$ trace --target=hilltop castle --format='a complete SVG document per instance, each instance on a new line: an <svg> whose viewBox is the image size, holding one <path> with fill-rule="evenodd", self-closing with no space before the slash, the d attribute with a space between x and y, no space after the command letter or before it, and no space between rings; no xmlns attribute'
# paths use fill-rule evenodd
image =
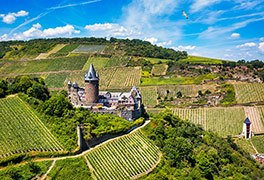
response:
<svg viewBox="0 0 264 180"><path fill-rule="evenodd" d="M128 120L132 120L137 118L141 116L142 110L142 99L141 95L136 86L133 86L130 92L119 92L99 91L99 74L95 71L94 66L90 63L90 67L86 74L84 78L85 86L84 88L78 86L76 82L71 83L69 80L68 85L68 96L70 101L74 106L79 107L89 108L93 112L98 113L115 114L119 116Z"/></svg>

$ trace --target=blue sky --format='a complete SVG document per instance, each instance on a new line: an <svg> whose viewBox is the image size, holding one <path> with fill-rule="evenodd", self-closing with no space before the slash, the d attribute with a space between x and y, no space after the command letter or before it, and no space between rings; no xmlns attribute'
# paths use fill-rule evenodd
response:
<svg viewBox="0 0 264 180"><path fill-rule="evenodd" d="M182 1L176 0L89 0L91 1L80 0L76 1L72 0L54 1L40 0L36 1L30 0L13 0L3 1L0 1L0 41L15 39L18 40L26 40L36 38L69 37L98 37L136 38L148 41L154 44L178 50L186 50L189 54L203 56L234 60L243 59L249 60L258 59L264 60L264 0L186 0ZM182 13L183 10L187 13L188 19Z"/></svg>

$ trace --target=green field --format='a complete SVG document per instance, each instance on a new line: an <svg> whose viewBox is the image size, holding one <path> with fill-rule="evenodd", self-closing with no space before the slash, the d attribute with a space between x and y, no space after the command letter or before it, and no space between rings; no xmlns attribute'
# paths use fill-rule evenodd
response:
<svg viewBox="0 0 264 180"><path fill-rule="evenodd" d="M159 77L141 78L141 85L172 85L189 84L199 84L203 82L203 80L209 80L213 79L217 77L217 75L213 74L206 74L204 75L199 75L195 77L187 77L180 76L182 77Z"/></svg>
<svg viewBox="0 0 264 180"><path fill-rule="evenodd" d="M168 66L169 65L163 64L155 64L152 68L151 74L155 76L166 75L167 70Z"/></svg>
<svg viewBox="0 0 264 180"><path fill-rule="evenodd" d="M83 180L87 180L92 179L88 168L84 158L82 157L78 157L80 158L68 159L60 160L56 161L56 162L54 166L48 175L48 178L59 180L66 180L64 179L71 180L76 180L78 179Z"/></svg>
<svg viewBox="0 0 264 180"><path fill-rule="evenodd" d="M133 133L119 138L95 149L88 153L87 158L90 164L92 174L98 179L133 179L153 168L158 161L160 157L160 152L158 148L146 137L139 131Z"/></svg>
<svg viewBox="0 0 264 180"><path fill-rule="evenodd" d="M71 52L76 53L90 53L101 52L105 49L105 45L79 45L79 46Z"/></svg>
<svg viewBox="0 0 264 180"><path fill-rule="evenodd" d="M143 104L147 107L155 107L153 106L157 105L157 87L155 86L148 86L144 87L141 87L139 88L140 92L142 95Z"/></svg>
<svg viewBox="0 0 264 180"><path fill-rule="evenodd" d="M144 57L145 60L146 58L146 60L151 62L153 64L158 64L159 62L166 63L170 61L171 61L173 60L166 59L154 58L150 58Z"/></svg>
<svg viewBox="0 0 264 180"><path fill-rule="evenodd" d="M177 96L177 92L181 92L183 96L191 97L195 97L198 96L198 91L202 91L203 94L206 90L213 92L216 90L216 85L164 85L162 86L157 86L157 93L158 93L160 97L164 98L165 97L171 98L171 97L175 98Z"/></svg>
<svg viewBox="0 0 264 180"><path fill-rule="evenodd" d="M107 62L108 64L109 58L101 57L90 57L86 63L83 67L83 70L87 71L89 68L91 63L92 64L93 64L95 69L98 70L103 68L106 67Z"/></svg>
<svg viewBox="0 0 264 180"><path fill-rule="evenodd" d="M37 60L22 62L11 62L5 63L3 67L0 70L0 74L17 74L17 75L25 73L30 73L47 72L52 71L73 70L81 70L86 62L87 61L87 57L83 57L82 56L78 57L59 58L53 59Z"/></svg>
<svg viewBox="0 0 264 180"><path fill-rule="evenodd" d="M264 135L257 135L259 136L255 136L252 138L252 142L255 147L256 148L258 152L263 154L264 152Z"/></svg>
<svg viewBox="0 0 264 180"><path fill-rule="evenodd" d="M195 56L191 56L189 55L187 59L182 59L177 62L179 63L183 63L183 62L187 63L188 61L188 63L199 64L222 64L223 62L222 60L218 59L210 58Z"/></svg>
<svg viewBox="0 0 264 180"><path fill-rule="evenodd" d="M31 151L37 151L41 152L50 151L61 151L64 149L61 145L50 132L41 121L34 113L30 107L17 96L9 97L0 100L0 106L1 122L0 126L1 130L0 135L0 158L8 157L14 154L21 153L25 153Z"/></svg>
<svg viewBox="0 0 264 180"><path fill-rule="evenodd" d="M173 109L174 113L174 114L178 115L181 119L191 120L190 121L196 124L200 124L206 130L210 130L217 133L221 136L225 137L228 135L237 135L241 133L242 131L242 127L245 117L244 109L241 107L230 107L226 108L223 107L219 108L211 108L185 109L177 108Z"/></svg>
<svg viewBox="0 0 264 180"><path fill-rule="evenodd" d="M238 103L246 103L253 102L264 101L264 84L262 83L244 83L242 84L234 84L235 93L236 95L236 99Z"/></svg>

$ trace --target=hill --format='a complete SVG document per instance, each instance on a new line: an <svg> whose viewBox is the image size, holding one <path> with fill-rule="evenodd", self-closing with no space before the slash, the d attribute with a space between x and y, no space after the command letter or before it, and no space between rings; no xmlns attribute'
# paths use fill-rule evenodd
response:
<svg viewBox="0 0 264 180"><path fill-rule="evenodd" d="M32 159L31 150L38 156L49 156L57 153L58 146L52 145L51 140L56 141L67 153L72 154L78 152L76 130L76 125L83 124L83 139L88 142L94 138L122 135L132 128L145 122L143 118L130 122L115 116L93 114L83 108L74 108L68 100L67 87L68 80L76 81L80 87L84 86L84 75L90 64L94 65L100 77L100 90L118 92L129 91L134 84L139 88L142 96L145 109L151 118L151 123L139 133L95 149L79 158L72 157L72 161L62 159L56 163L49 176L54 177L75 177L74 172L82 171L80 176L88 178L94 177L101 178L125 178L138 177L139 174L150 173L157 164L157 158L162 151L163 157L159 164L151 174L143 178L150 179L163 176L168 178L188 176L194 178L201 179L237 177L254 179L261 176L257 166L249 156L233 143L231 136L237 144L250 153L254 154L256 148L259 153L263 153L262 142L263 138L260 134L264 132L263 105L264 101L263 97L264 63L257 60L250 62L241 61L235 62L195 56L188 56L186 52L182 52L156 46L140 40L129 40L97 38L59 38L55 39L41 39L37 40L0 42L1 53L0 64L0 95L2 104L1 111L6 114L10 112L12 124L7 116L1 116L5 127L1 158L2 166L10 162L18 163L28 159ZM251 143L238 137L242 130L242 123L247 116L251 119L253 133L257 135L253 138ZM151 115L168 109L185 121L165 112L158 115ZM31 134L25 131L34 131L39 135L31 139ZM41 168L41 175L47 165L35 164ZM16 141L6 141L10 133ZM245 170L235 167L241 163ZM35 166L26 166L25 172ZM17 114L21 114L23 118L19 119ZM227 149L226 153L220 144ZM20 144L17 140L27 143ZM200 126L195 126L191 122ZM80 163L80 167L75 166Z"/></svg>

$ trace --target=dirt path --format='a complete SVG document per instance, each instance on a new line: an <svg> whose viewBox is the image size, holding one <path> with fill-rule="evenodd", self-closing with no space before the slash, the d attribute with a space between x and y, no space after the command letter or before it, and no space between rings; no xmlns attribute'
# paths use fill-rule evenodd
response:
<svg viewBox="0 0 264 180"><path fill-rule="evenodd" d="M45 180L47 176L54 166L56 162L56 160L54 160L48 170L43 176L41 179L41 180Z"/></svg>

